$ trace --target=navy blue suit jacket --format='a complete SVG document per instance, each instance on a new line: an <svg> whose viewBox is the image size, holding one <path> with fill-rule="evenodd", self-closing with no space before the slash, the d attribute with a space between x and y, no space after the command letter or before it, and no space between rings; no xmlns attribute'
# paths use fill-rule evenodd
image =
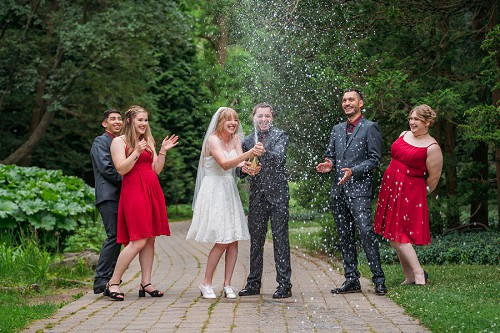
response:
<svg viewBox="0 0 500 333"><path fill-rule="evenodd" d="M266 151L259 159L262 166L261 170L257 175L249 177L250 187L250 194L249 198L250 202L258 202L263 195L269 203L276 204L289 201L289 192L287 172L285 167L286 159L286 155L288 144L288 134L277 127L271 126L267 132L264 142L264 146ZM250 135L246 136L242 144L243 151L245 152L254 147L255 143L255 132L252 132ZM241 172L240 167L237 170L239 177L245 177L247 174Z"/></svg>
<svg viewBox="0 0 500 333"><path fill-rule="evenodd" d="M347 197L353 197L372 196L372 171L380 165L382 150L382 139L380 130L378 124L362 117L346 143L346 133L347 121L336 125L332 129L329 143L325 155L332 163L332 170L335 174L334 181L331 191L331 196L335 197L339 195L342 186ZM350 168L353 173L352 177L343 185L336 185L344 175L342 168Z"/></svg>

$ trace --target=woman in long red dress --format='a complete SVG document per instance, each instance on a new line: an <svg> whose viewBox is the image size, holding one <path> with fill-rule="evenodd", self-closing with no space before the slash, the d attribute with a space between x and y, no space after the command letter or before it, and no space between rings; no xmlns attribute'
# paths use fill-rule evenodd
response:
<svg viewBox="0 0 500 333"><path fill-rule="evenodd" d="M425 285L427 278L427 274L421 266L413 245L427 245L431 242L429 225L427 197L436 187L442 172L443 158L441 150L435 139L429 135L429 127L434 123L436 116L435 110L424 104L416 107L409 113L409 121L410 131L404 131L391 147L391 162L384 174L380 188L374 226L375 232L389 240L392 247L396 250L405 278L402 284L412 284Z"/></svg>
<svg viewBox="0 0 500 333"><path fill-rule="evenodd" d="M105 290L104 295L118 301L123 301L124 295L119 289L121 278L129 264L138 254L141 268L141 280L139 292L139 297L144 297L146 293L153 297L160 297L164 294L151 286L151 275L154 256L155 237L161 235L170 235L167 213L164 196L157 176L163 169L167 151L177 145L179 138L175 135L165 137L157 155L155 149L155 143L148 122L148 112L143 108L134 104L126 113L122 135L113 140L110 149L114 165L119 173L123 176L118 212L117 231L117 242L125 245L117 260L114 272Z"/></svg>

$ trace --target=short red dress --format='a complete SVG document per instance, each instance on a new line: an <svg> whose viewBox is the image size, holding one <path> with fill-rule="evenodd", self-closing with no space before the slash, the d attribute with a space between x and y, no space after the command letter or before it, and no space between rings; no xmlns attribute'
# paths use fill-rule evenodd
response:
<svg viewBox="0 0 500 333"><path fill-rule="evenodd" d="M165 199L157 175L152 167L154 155L148 151L144 150L131 170L123 176L118 210L117 233L117 242L126 245L131 241L162 235L170 235Z"/></svg>
<svg viewBox="0 0 500 333"><path fill-rule="evenodd" d="M416 147L411 145L404 140L405 135L401 135L391 146L391 162L384 174L380 187L374 225L375 232L390 240L401 243L411 243L417 245L426 245L431 242L429 225L426 183L427 170L426 166L427 152L428 147Z"/></svg>

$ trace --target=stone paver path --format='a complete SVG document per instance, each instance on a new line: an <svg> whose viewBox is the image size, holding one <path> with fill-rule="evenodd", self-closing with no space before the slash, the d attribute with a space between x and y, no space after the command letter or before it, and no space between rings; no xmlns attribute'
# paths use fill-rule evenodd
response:
<svg viewBox="0 0 500 333"><path fill-rule="evenodd" d="M51 318L35 323L24 332L207 332L280 332L413 332L429 332L414 319L404 314L404 310L398 306L387 297L375 295L370 280L361 278L363 293L340 295L331 295L330 290L341 285L345 278L327 262L298 251L292 251L292 271L293 297L282 300L273 300L272 295L276 287L272 243L266 243L262 295L239 297L235 300L225 299L222 292L224 266L222 257L214 279L214 287L219 296L216 300L207 300L200 297L198 286L203 277L207 258L211 245L184 240L190 222L170 223L172 235L168 237L157 237L156 256L153 271L153 285L166 292L163 298L138 298L138 287L140 280L140 270L137 257L132 263L123 278L122 290L125 294L125 302L116 302L101 295L95 295L91 291L79 299L63 307ZM238 290L244 286L249 267L249 241L240 242L238 259L232 285Z"/></svg>

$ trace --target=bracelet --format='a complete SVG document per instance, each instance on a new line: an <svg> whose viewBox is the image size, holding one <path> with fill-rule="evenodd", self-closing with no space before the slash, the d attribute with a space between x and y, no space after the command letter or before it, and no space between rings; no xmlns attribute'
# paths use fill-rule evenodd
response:
<svg viewBox="0 0 500 333"><path fill-rule="evenodd" d="M158 155L162 155L165 156L166 154L166 152L162 153L160 150L158 153Z"/></svg>

